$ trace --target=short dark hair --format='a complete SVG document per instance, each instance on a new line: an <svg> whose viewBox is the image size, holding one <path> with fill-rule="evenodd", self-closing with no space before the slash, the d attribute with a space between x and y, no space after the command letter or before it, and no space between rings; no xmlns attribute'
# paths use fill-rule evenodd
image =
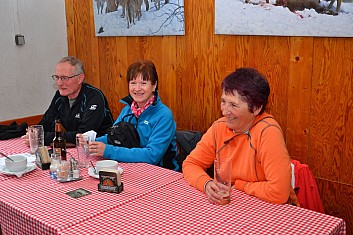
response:
<svg viewBox="0 0 353 235"><path fill-rule="evenodd" d="M58 63L58 64L61 63L68 63L75 68L75 74L85 74L84 66L82 62L78 59L72 56L66 56L68 57L63 57Z"/></svg>
<svg viewBox="0 0 353 235"><path fill-rule="evenodd" d="M221 85L222 90L224 90L225 94L232 94L234 95L236 91L244 100L248 104L249 112L253 113L255 108L258 108L262 106L262 108L259 114L263 113L265 110L270 92L270 87L268 82L265 76L260 73L260 72L253 68L238 68L233 72L226 77L224 79Z"/></svg>
<svg viewBox="0 0 353 235"><path fill-rule="evenodd" d="M132 63L128 68L126 78L128 83L132 80L136 78L139 74L141 74L144 81L151 81L151 84L154 85L157 83L156 90L158 90L158 75L155 66L153 62L149 60L139 60L139 61Z"/></svg>

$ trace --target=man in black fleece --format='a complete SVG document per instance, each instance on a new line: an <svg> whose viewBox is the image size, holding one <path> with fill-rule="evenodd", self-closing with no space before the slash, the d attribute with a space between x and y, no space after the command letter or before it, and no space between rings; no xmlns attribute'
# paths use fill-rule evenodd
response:
<svg viewBox="0 0 353 235"><path fill-rule="evenodd" d="M90 130L96 131L98 136L106 134L106 130L113 125L113 120L111 112L108 106L107 100L103 93L97 88L85 83L85 76L84 67L81 61L74 57L69 56L63 58L57 63L55 73L52 77L56 84L58 91L56 92L48 109L45 113L42 119L38 124L43 125L45 133L45 145L50 145L54 137L55 120L60 119L63 126L66 131L65 136L67 143L75 144L75 138L77 133L83 133ZM23 142L28 145L28 134L22 136Z"/></svg>

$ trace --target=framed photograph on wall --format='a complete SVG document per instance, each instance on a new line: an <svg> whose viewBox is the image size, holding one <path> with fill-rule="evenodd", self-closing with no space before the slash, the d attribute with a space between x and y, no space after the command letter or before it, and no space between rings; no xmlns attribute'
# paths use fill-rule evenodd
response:
<svg viewBox="0 0 353 235"><path fill-rule="evenodd" d="M260 0L215 0L215 34L245 35L299 36L336 37L353 37L353 0Z"/></svg>
<svg viewBox="0 0 353 235"><path fill-rule="evenodd" d="M93 2L94 19L96 36L147 36L184 35L185 33L184 20L184 0L92 0Z"/></svg>

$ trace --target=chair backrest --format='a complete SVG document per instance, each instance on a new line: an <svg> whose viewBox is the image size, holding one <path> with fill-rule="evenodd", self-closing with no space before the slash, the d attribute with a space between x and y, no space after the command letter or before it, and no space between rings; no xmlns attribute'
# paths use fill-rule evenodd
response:
<svg viewBox="0 0 353 235"><path fill-rule="evenodd" d="M317 185L314 177L307 164L303 164L296 160L290 160L294 165L294 170L295 180L294 185L295 185L294 189L301 207L319 212L324 213L324 209L320 197Z"/></svg>
<svg viewBox="0 0 353 235"><path fill-rule="evenodd" d="M177 130L176 133L176 140L178 148L178 155L177 159L178 163L180 166L180 170L181 172L181 167L183 162L185 159L196 146L196 145L200 140L202 137L202 133L198 131L186 130Z"/></svg>

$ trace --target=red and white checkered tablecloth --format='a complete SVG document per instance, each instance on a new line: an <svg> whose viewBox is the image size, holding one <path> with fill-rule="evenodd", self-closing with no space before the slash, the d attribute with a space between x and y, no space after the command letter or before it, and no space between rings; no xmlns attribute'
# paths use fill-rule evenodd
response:
<svg viewBox="0 0 353 235"><path fill-rule="evenodd" d="M0 140L0 152L1 152L8 155L12 154L21 153L29 153L31 149L22 143L20 138L14 138L16 139L4 140Z"/></svg>
<svg viewBox="0 0 353 235"><path fill-rule="evenodd" d="M268 203L239 191L233 190L230 204L224 206L210 204L203 193L188 185L185 180L181 179L166 186L100 215L61 231L59 234L69 235L78 234L193 234L296 234L300 235L307 234L346 234L345 222L341 219L290 205L277 205Z"/></svg>
<svg viewBox="0 0 353 235"><path fill-rule="evenodd" d="M21 139L20 138L16 138L16 139L5 140L1 140L0 143L0 152L5 153L3 154L9 155L19 153L29 153L30 151L29 147L21 143ZM0 182L7 179L12 178L6 175L0 174ZM4 157L0 155L0 159L2 157ZM15 177L17 176L13 176L11 177Z"/></svg>
<svg viewBox="0 0 353 235"><path fill-rule="evenodd" d="M122 180L124 184L124 191L119 194L100 192L97 189L98 180L87 175L87 168L82 171L83 180L61 183L50 178L48 170L44 171L39 168L31 172L25 174L20 178L13 176L4 176L7 180L0 181L0 223L3 234L57 234L62 230L83 222L98 215L103 214L126 203L131 202L182 178L182 174L162 168L144 163L131 164L125 163L119 163L119 166L123 169ZM79 188L83 188L93 193L92 194L76 199L70 197L64 193L74 190ZM4 142L0 142L0 146L6 150L6 153L13 151L14 153L25 152L22 148L16 148L17 145L12 146L13 150L8 150L4 144ZM75 149L70 149L71 154L75 157ZM94 162L101 158L95 158Z"/></svg>

